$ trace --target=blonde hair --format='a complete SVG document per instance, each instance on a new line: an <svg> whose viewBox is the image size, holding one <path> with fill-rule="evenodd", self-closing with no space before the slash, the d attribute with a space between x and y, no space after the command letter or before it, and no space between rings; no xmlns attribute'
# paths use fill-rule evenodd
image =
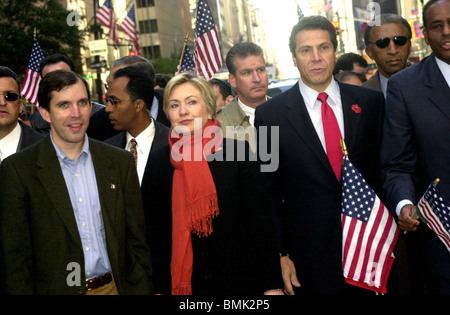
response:
<svg viewBox="0 0 450 315"><path fill-rule="evenodd" d="M205 78L196 75L192 73L187 72L185 73L181 73L176 75L169 81L164 90L164 101L163 110L168 118L168 111L170 95L174 88L185 83L190 83L199 90L206 104L207 110L209 114L211 114L212 118L215 118L216 108L216 97L212 86Z"/></svg>

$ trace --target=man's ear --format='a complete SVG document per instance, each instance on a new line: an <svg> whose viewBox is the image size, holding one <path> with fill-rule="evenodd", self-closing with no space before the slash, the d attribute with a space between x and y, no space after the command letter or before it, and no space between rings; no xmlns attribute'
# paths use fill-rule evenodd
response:
<svg viewBox="0 0 450 315"><path fill-rule="evenodd" d="M136 112L139 112L145 108L145 104L143 100L141 99L139 99L134 102L134 103L136 110Z"/></svg>
<svg viewBox="0 0 450 315"><path fill-rule="evenodd" d="M237 87L236 82L236 78L233 74L229 73L229 82L232 87L235 88Z"/></svg>
<svg viewBox="0 0 450 315"><path fill-rule="evenodd" d="M46 122L50 124L51 122L50 114L48 110L45 108L41 106L39 107L39 111L42 117Z"/></svg>

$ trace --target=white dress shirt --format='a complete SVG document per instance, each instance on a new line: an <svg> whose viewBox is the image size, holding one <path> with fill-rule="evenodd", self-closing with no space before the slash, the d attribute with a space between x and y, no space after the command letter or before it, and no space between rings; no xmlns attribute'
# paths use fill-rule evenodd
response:
<svg viewBox="0 0 450 315"><path fill-rule="evenodd" d="M6 136L4 138L0 139L0 157L1 161L2 161L9 156L17 152L22 130L19 123L17 123L16 127Z"/></svg>
<svg viewBox="0 0 450 315"><path fill-rule="evenodd" d="M249 117L249 121L252 126L254 126L255 112L255 108L250 107L246 105L238 98L238 103L242 110L244 111L245 115Z"/></svg>
<svg viewBox="0 0 450 315"><path fill-rule="evenodd" d="M149 126L145 129L136 137L133 136L127 132L126 135L126 139L127 143L125 149L130 151L131 147L131 141L133 138L136 140L137 144L136 148L137 152L137 171L140 184L142 180L147 162L147 161L151 148L155 134L155 124L153 119Z"/></svg>
<svg viewBox="0 0 450 315"><path fill-rule="evenodd" d="M321 111L321 102L317 99L320 92L318 92L304 84L300 78L299 82L299 86L300 92L303 97L307 110L309 114L314 127L322 145L326 153L325 135L324 135ZM333 78L330 84L324 91L328 95L327 102L332 109L336 117L341 133L341 134L344 139L344 123L342 105L339 86L337 82Z"/></svg>
<svg viewBox="0 0 450 315"><path fill-rule="evenodd" d="M439 59L440 58L435 57L437 65L444 77L448 85L450 86L450 65Z"/></svg>

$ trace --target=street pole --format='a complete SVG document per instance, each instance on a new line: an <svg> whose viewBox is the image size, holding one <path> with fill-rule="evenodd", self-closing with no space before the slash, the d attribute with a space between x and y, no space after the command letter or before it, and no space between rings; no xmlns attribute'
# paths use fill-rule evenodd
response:
<svg viewBox="0 0 450 315"><path fill-rule="evenodd" d="M96 69L97 73L97 77L95 81L96 90L98 98L98 103L102 104L102 89L101 72L101 68L99 67ZM93 0L94 16L94 35L96 40L100 39L100 27L97 23L96 15L97 13L98 4L98 0ZM99 63L100 62L100 58L97 54L95 57L95 63Z"/></svg>

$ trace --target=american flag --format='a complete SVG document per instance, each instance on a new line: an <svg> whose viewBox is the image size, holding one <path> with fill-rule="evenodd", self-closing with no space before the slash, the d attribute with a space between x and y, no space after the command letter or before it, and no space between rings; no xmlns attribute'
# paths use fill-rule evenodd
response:
<svg viewBox="0 0 450 315"><path fill-rule="evenodd" d="M185 44L184 51L181 62L180 68L178 72L180 73L183 72L189 72L194 70L195 68L195 64L191 54L188 46L186 42Z"/></svg>
<svg viewBox="0 0 450 315"><path fill-rule="evenodd" d="M424 220L430 229L432 229L450 252L450 204L435 187L432 183L429 187L420 200L417 206L418 212L422 220Z"/></svg>
<svg viewBox="0 0 450 315"><path fill-rule="evenodd" d="M39 66L41 62L45 57L43 53L37 40L35 38L34 42L29 60L28 67L26 71L26 75L21 87L21 94L29 101L39 107L37 96L38 90L41 77L39 73Z"/></svg>
<svg viewBox="0 0 450 315"><path fill-rule="evenodd" d="M350 284L381 293L386 293L386 286L391 266L394 260L393 250L397 241L399 230L393 217L348 158L344 157L343 165L342 192L342 218L343 240L343 270L345 281Z"/></svg>
<svg viewBox="0 0 450 315"><path fill-rule="evenodd" d="M97 12L96 17L102 24L110 29L109 37L113 41L114 45L115 48L118 49L119 41L118 35L115 15L113 7L111 0L106 0L103 5Z"/></svg>
<svg viewBox="0 0 450 315"><path fill-rule="evenodd" d="M198 0L197 8L195 38L196 36L194 56L195 64L199 74L209 80L222 66L222 61L221 50L218 35L210 9L206 0Z"/></svg>
<svg viewBox="0 0 450 315"><path fill-rule="evenodd" d="M134 43L134 47L136 51L137 55L141 55L138 32L136 25L135 11L134 4L133 4L128 12L127 16L125 18L122 22L119 27L132 39Z"/></svg>

